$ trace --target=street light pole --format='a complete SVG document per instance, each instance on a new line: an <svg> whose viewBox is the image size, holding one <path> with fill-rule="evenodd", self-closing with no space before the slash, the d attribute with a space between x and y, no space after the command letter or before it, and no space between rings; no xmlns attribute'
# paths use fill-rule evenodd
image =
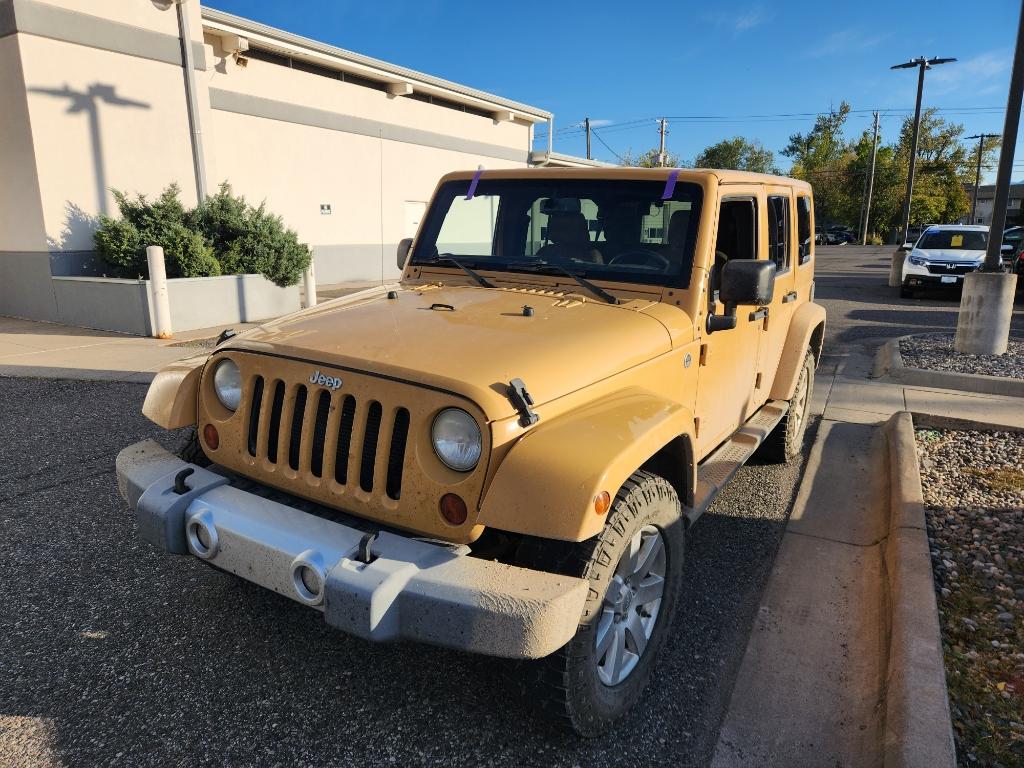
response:
<svg viewBox="0 0 1024 768"><path fill-rule="evenodd" d="M937 65L956 61L956 58L927 58L922 56L907 62L892 66L891 69L903 69L918 68L918 81L908 178L902 217L902 228L903 242L907 242L910 219L911 204L916 164L923 90L925 70Z"/></svg>
<svg viewBox="0 0 1024 768"><path fill-rule="evenodd" d="M976 223L976 213L980 180L980 176L983 153L983 149L984 141L989 138L998 138L999 134L991 134L984 133L967 137L968 140L975 139L979 140L977 155L976 178L972 200L970 219L968 223L972 225Z"/></svg>
<svg viewBox="0 0 1024 768"><path fill-rule="evenodd" d="M1004 272L1001 257L1002 235L1005 222L1013 160L1016 146L1024 86L1024 2L1022 2L1018 23L1018 29L997 174L993 215L989 230L985 260L981 268L965 276L953 350L961 354L984 355L1001 355L1007 351L1017 275L1012 272Z"/></svg>
<svg viewBox="0 0 1024 768"><path fill-rule="evenodd" d="M879 112L874 111L874 121L872 145L872 155L869 175L867 180L867 189L865 197L865 208L861 232L862 245L866 245L873 193L873 189L877 152L879 125Z"/></svg>

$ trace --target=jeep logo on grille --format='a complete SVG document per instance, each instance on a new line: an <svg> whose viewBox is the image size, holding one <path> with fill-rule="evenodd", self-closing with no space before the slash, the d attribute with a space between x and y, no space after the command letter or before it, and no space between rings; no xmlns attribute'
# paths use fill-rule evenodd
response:
<svg viewBox="0 0 1024 768"><path fill-rule="evenodd" d="M338 377L327 376L316 369L311 375L309 379L310 383L328 388L332 390L336 390L342 386L342 379Z"/></svg>

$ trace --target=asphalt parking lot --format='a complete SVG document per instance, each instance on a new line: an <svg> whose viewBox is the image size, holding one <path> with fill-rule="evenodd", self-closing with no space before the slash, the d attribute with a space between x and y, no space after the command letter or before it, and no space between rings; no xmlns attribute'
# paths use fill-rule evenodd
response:
<svg viewBox="0 0 1024 768"><path fill-rule="evenodd" d="M137 540L133 518L118 494L112 464L119 448L160 432L139 414L146 387L137 384L0 378L0 466L0 553L0 765L507 765L570 766L705 765L709 761L802 469L802 458L783 466L747 466L691 533L681 609L654 682L635 711L613 733L589 742L553 729L518 684L520 665L414 645L376 646L331 630L309 609L187 559L162 554ZM957 308L955 295L902 301L884 283L888 249L820 248L817 291L831 318L826 353L837 361L848 348L902 333L948 328ZM1024 330L1019 309L1014 328Z"/></svg>
<svg viewBox="0 0 1024 768"><path fill-rule="evenodd" d="M144 385L0 378L3 476L0 480L0 528L4 541L0 574L0 765L381 765L702 765L709 760L750 626L800 474L800 464L747 467L692 534L682 608L655 682L634 714L608 737L587 742L552 729L516 684L518 665L416 645L376 646L328 629L317 613L189 559L164 555L137 540L133 518L117 492L112 462L120 447L160 432L140 415Z"/></svg>

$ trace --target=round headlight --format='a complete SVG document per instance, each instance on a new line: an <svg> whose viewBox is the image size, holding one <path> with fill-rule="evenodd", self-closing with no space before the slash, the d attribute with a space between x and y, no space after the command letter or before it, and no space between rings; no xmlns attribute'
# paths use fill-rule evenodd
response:
<svg viewBox="0 0 1024 768"><path fill-rule="evenodd" d="M237 409L241 400L241 376L238 366L230 359L225 358L218 363L214 371L214 388L217 396L222 405L232 411Z"/></svg>
<svg viewBox="0 0 1024 768"><path fill-rule="evenodd" d="M481 454L482 446L480 430L475 420L466 412L460 409L450 408L442 411L435 417L431 430L433 447L438 457L445 465L454 470L464 472L472 470L478 464Z"/></svg>

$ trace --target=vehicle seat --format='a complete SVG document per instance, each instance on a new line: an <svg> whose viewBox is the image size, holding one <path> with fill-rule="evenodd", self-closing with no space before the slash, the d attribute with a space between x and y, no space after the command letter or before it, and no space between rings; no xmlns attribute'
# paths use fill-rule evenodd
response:
<svg viewBox="0 0 1024 768"><path fill-rule="evenodd" d="M549 242L538 251L537 258L543 260L577 260L601 263L601 256L591 242L586 218L582 212L574 211L561 211L550 214L547 226L547 235Z"/></svg>

